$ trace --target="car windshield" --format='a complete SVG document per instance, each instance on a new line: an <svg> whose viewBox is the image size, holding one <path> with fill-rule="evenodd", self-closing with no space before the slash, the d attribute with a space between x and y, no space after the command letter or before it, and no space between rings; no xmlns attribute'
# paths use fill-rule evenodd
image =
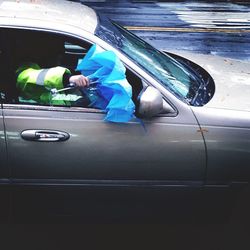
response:
<svg viewBox="0 0 250 250"><path fill-rule="evenodd" d="M159 51L144 41L114 22L110 21L106 18L100 16L100 22L96 31L96 35L106 41L124 54L125 54L163 85L176 96L180 99L191 104L201 83L197 76L186 67L171 57Z"/></svg>

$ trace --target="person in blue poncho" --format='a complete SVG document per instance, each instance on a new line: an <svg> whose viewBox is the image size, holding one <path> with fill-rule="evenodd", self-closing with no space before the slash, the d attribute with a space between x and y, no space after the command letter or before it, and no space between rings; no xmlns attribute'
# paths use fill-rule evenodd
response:
<svg viewBox="0 0 250 250"><path fill-rule="evenodd" d="M90 106L100 108L106 111L106 115L105 120L111 122L127 122L134 118L135 109L135 105L132 99L132 87L128 81L126 75L126 68L120 60L114 51L110 50L107 51L94 43L83 59L78 62L77 68L83 75L87 75L90 79L90 85L94 82L96 83L96 91L92 96L98 98L92 98Z"/></svg>

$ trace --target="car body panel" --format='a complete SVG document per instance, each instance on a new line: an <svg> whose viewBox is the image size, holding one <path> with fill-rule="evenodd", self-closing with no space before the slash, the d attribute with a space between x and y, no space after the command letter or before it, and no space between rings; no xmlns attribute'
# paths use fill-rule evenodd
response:
<svg viewBox="0 0 250 250"><path fill-rule="evenodd" d="M44 25L49 24L58 26L59 25L67 26L69 29L73 27L80 27L84 30L88 32L93 33L97 25L97 19L96 14L94 10L86 6L79 3L73 3L69 1L64 1L56 0L52 1L44 0L34 1L24 0L20 1L10 0L6 1L2 0L0 2L0 17L4 22L4 18L9 19L9 23L14 24L16 19L21 26L22 20L30 23L30 27L36 27L39 23Z"/></svg>
<svg viewBox="0 0 250 250"><path fill-rule="evenodd" d="M250 66L250 62L245 62L233 59L225 58L215 55L205 55L186 52L182 52L178 51L177 55L180 55L188 59L197 64L206 70L212 77L215 83L215 93L211 100L203 107L208 107L221 109L225 109L246 111L250 111L250 71L249 73Z"/></svg>
<svg viewBox="0 0 250 250"><path fill-rule="evenodd" d="M220 109L194 107L193 110L199 122L205 138L208 158L207 167L207 182L210 183L248 182L250 178L250 169L249 165L250 159L250 117L249 112Z"/></svg>
<svg viewBox="0 0 250 250"><path fill-rule="evenodd" d="M178 117L159 117L142 123L137 119L126 124L115 124L102 121L105 115L101 113L49 111L10 109L4 108L5 121L11 170L13 179L48 179L91 180L160 180L189 181L194 180L203 181L206 167L205 150L204 142L197 123L187 125L178 123ZM28 129L37 130L50 130L67 132L70 136L69 140L61 142L50 142L28 141L21 138L21 132Z"/></svg>
<svg viewBox="0 0 250 250"><path fill-rule="evenodd" d="M221 57L214 55L201 55L185 52L181 52L177 54L188 59L204 68L212 77L215 83L215 94L207 104L202 107L191 107L200 125L203 132L206 145L208 161L207 162L207 183L249 182L250 176L250 170L249 166L250 158L250 98L250 82L249 73L250 63Z"/></svg>

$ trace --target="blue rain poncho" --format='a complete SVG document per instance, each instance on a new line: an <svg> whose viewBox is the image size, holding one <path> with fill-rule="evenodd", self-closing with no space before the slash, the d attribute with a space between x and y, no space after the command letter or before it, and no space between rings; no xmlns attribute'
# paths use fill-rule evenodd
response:
<svg viewBox="0 0 250 250"><path fill-rule="evenodd" d="M90 80L90 87L82 90L87 94L91 102L90 106L92 107L99 108L104 110L108 113L105 118L106 121L117 122L127 122L134 117L135 106L132 100L132 87L128 82L125 75L126 69L122 63L113 51L106 51L96 45L93 45L83 59L79 61L78 65L76 70L80 71L83 75L87 76Z"/></svg>

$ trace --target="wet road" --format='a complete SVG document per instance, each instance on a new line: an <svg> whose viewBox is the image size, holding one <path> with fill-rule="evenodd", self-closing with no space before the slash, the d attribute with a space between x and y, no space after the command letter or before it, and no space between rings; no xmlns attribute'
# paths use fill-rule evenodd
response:
<svg viewBox="0 0 250 250"><path fill-rule="evenodd" d="M222 2L212 3L211 1L203 2L199 2L183 1L179 2L133 1L106 1L102 0L97 2L91 1L81 1L86 4L103 13L112 19L121 24L156 47L162 49L170 51L183 50L206 54L215 54L227 57L250 61L250 2L244 1Z"/></svg>

